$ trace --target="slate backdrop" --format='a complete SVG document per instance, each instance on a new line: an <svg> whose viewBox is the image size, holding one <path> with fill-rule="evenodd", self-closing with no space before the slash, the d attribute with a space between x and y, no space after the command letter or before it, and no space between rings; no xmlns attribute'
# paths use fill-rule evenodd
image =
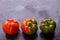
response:
<svg viewBox="0 0 60 40"><path fill-rule="evenodd" d="M60 0L0 0L0 40L60 40ZM5 35L2 29L2 22L7 19L10 18L12 18L18 20L19 24L20 24L23 19L27 18L30 17L31 17L36 19L38 23L38 30L36 34L32 36L28 37L28 36L23 35L21 28L19 26L20 31L19 31L18 35L16 35L13 37L12 37ZM55 32L53 35L47 36L47 37L42 34L40 28L39 30L39 25L42 19L49 18L49 17L55 20L57 24Z"/></svg>

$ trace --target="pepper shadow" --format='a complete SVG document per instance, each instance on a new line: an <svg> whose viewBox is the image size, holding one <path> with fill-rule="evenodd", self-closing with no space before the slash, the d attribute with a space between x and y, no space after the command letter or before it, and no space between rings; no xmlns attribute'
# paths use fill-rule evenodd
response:
<svg viewBox="0 0 60 40"><path fill-rule="evenodd" d="M37 33L36 33L32 35L27 35L23 33L23 36L25 40L35 40L37 37Z"/></svg>
<svg viewBox="0 0 60 40"><path fill-rule="evenodd" d="M53 40L54 36L54 31L53 33L45 34L41 32L40 35L40 37L44 39L45 40Z"/></svg>
<svg viewBox="0 0 60 40"><path fill-rule="evenodd" d="M19 30L18 33L14 34L15 35L10 35L6 34L6 36L7 40L13 40L17 39L17 38L19 34Z"/></svg>

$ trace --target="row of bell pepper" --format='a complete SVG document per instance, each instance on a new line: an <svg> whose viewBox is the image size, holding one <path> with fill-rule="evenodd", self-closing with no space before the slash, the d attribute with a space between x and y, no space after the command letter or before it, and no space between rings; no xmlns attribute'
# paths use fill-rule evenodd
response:
<svg viewBox="0 0 60 40"><path fill-rule="evenodd" d="M20 29L21 28L23 33L28 35L32 35L36 33L38 29L39 28L40 28L42 32L46 34L51 33L53 33L55 30L56 26L56 22L52 19L50 18L42 20L39 27L38 26L36 19L32 18L27 18L23 20L21 24L21 25ZM11 18L8 19L2 23L2 27L4 32L6 33L4 34L12 35L18 33L19 27L19 25L18 21Z"/></svg>

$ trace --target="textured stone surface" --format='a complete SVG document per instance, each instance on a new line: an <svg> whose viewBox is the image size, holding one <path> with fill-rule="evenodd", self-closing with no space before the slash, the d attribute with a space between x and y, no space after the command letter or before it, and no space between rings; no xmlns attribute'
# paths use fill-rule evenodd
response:
<svg viewBox="0 0 60 40"><path fill-rule="evenodd" d="M60 40L60 0L0 0L0 40ZM23 35L22 32L21 27L19 33L15 38L15 36L13 37L12 38L4 34L4 33L2 29L2 22L7 19L10 18L11 18L15 19L19 21L20 24L22 20L26 18L29 18L27 17L31 17L36 19L38 23L38 29L37 34L33 35L35 36L28 37ZM42 34L41 33L41 32L39 28L40 21L45 18L49 18L49 17L54 19L56 21L57 25L54 35L52 35L47 37Z"/></svg>

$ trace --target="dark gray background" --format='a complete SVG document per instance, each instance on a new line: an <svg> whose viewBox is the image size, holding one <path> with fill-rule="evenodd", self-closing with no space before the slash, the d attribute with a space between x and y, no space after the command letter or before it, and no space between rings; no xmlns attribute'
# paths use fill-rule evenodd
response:
<svg viewBox="0 0 60 40"><path fill-rule="evenodd" d="M53 40L60 40L60 22L59 21L60 21L60 0L0 0L0 40L13 40L14 39L14 40L48 40L51 39L52 40L53 39ZM19 23L21 23L21 21L26 18L30 17L35 18L37 21L38 22L38 30L36 35L35 34L33 38L29 38L29 37L27 37L22 34L22 31L21 28L20 28L19 34L15 37L13 38L6 37L6 35L4 33L2 29L2 23L5 20L9 18L12 18L18 20ZM55 20L57 24L56 30L55 30L54 37L52 38L52 36L51 37L47 38L43 36L43 37L41 35L43 35L41 34L41 30L39 29L39 25L42 19L49 18L49 17ZM35 38L34 38L35 37ZM52 39L51 38L52 38Z"/></svg>

